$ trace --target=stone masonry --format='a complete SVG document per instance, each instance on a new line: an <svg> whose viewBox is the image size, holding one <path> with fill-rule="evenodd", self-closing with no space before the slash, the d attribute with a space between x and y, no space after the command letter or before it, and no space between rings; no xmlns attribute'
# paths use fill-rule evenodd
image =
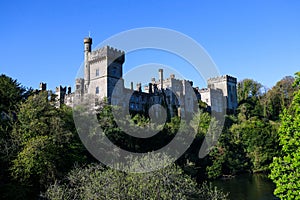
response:
<svg viewBox="0 0 300 200"><path fill-rule="evenodd" d="M56 88L56 93L59 104L63 103L69 106L73 106L74 101L82 99L87 94L95 96L95 102L101 102L105 97L110 104L122 106L128 106L130 112L147 114L150 107L155 104L163 105L168 111L168 117L185 115L187 113L191 113L196 109L192 106L200 100L206 103L210 112L223 112L226 108L226 112L235 112L238 105L237 98L237 79L228 75L207 79L208 87L200 89L197 87L193 87L193 81L176 79L173 73L168 78L164 79L163 69L159 69L158 76L158 80L152 78L151 82L142 89L141 83L137 83L136 88L133 88L133 83L131 83L131 88L125 88L123 77L123 64L125 60L125 52L108 46L103 47L92 51L92 37L84 38L84 78L77 78L75 84L75 91L71 93L71 87L68 88L60 86ZM196 99L191 97L190 93L195 94Z"/></svg>

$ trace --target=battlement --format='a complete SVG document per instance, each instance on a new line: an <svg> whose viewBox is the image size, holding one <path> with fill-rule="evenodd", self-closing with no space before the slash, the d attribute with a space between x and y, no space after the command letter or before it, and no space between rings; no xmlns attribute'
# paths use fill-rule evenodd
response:
<svg viewBox="0 0 300 200"><path fill-rule="evenodd" d="M193 81L175 77L175 74L170 74L169 77L164 77L164 69L158 69L158 79L152 78L150 83L143 85L144 93L142 90L142 84L137 82L135 90L132 81L130 89L125 88L123 78L123 64L125 60L125 51L109 46L105 46L92 50L92 38L86 37L84 40L84 78L77 78L75 82L75 89L72 94L71 87L64 87L60 86L56 88L56 92L58 105L64 104L72 106L74 103L83 101L85 97L91 95L95 96L95 103L107 98L108 102L114 105L126 105L122 101L127 98L130 99L129 106L130 111L140 113L147 113L147 111L152 105L159 104L166 106L168 110L168 115L173 116L177 115L180 116L193 112L194 108L188 106L193 104L194 100L189 97L189 93L195 92L197 100L201 100L207 104L207 110L214 112L222 112L226 109L233 112L237 109L237 95L236 88L237 78L227 75L207 79L208 84L206 88L199 89L198 87L193 87ZM115 88L119 81L122 81L120 87ZM44 91L47 88L42 83L41 87ZM115 93L118 94L112 98ZM113 93L116 88L117 92ZM160 116L157 111L157 116Z"/></svg>
<svg viewBox="0 0 300 200"><path fill-rule="evenodd" d="M83 78L76 78L75 82L77 83L75 84L81 84L85 81L84 80Z"/></svg>
<svg viewBox="0 0 300 200"><path fill-rule="evenodd" d="M198 93L203 93L211 91L210 90L210 88L202 88L198 90L200 92Z"/></svg>
<svg viewBox="0 0 300 200"><path fill-rule="evenodd" d="M61 85L57 87L56 88L56 93L59 92L65 92L66 93L67 88L66 87L62 87Z"/></svg>
<svg viewBox="0 0 300 200"><path fill-rule="evenodd" d="M197 90L199 91L197 92L201 93L205 93L209 92L223 94L222 90L218 88L217 89L207 88L202 88Z"/></svg>
<svg viewBox="0 0 300 200"><path fill-rule="evenodd" d="M237 79L236 78L229 75L224 75L222 76L210 78L207 80L208 84L216 83L219 82L226 81L231 82L236 84L237 83Z"/></svg>
<svg viewBox="0 0 300 200"><path fill-rule="evenodd" d="M90 51L89 61L91 62L100 60L107 59L111 61L115 61L122 63L124 62L125 56L124 58L125 53L124 51L116 49L116 48L108 46L104 46L104 47L97 49L91 52Z"/></svg>
<svg viewBox="0 0 300 200"><path fill-rule="evenodd" d="M104 48L106 50L107 54L111 54L121 56L124 54L125 54L125 52L116 48L112 47L107 45L108 46L104 46L102 49Z"/></svg>
<svg viewBox="0 0 300 200"><path fill-rule="evenodd" d="M46 83L42 82L41 82L39 86L41 88L38 88L42 91L46 91L47 85Z"/></svg>

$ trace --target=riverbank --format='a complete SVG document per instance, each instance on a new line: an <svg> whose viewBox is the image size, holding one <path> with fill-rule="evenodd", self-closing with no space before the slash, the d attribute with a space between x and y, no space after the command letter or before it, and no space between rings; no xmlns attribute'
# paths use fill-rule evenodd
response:
<svg viewBox="0 0 300 200"><path fill-rule="evenodd" d="M274 184L265 174L256 173L254 174L246 174L238 175L229 179L220 179L212 181L211 182L213 186L217 186L218 188L223 190L225 193L229 193L229 198L233 200L273 200L277 199L278 200L273 194L273 190L275 189L275 185Z"/></svg>

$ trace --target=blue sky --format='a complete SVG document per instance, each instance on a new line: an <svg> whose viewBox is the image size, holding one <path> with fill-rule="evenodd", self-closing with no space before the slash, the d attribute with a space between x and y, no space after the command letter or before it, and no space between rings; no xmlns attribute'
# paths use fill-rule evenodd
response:
<svg viewBox="0 0 300 200"><path fill-rule="evenodd" d="M75 76L83 60L83 38L87 36L90 30L93 41L94 47L102 41L115 34L129 29L145 27L162 27L176 30L189 36L202 45L217 65L221 74L229 74L235 76L240 80L250 78L260 82L268 87L272 86L284 76L291 75L300 70L300 1L295 0L237 1L230 0L226 1L205 1L197 0L193 1L165 0L161 1L147 0L122 0L103 1L95 0L84 1L77 0L55 1L26 1L0 1L0 72L16 79L25 86L37 88L40 81L47 82L50 89L54 89L58 85L73 85ZM148 51L144 55L128 56L125 65L125 71L129 70L137 65L150 62L156 62L160 63L167 57ZM193 80L193 72L184 70L181 62L177 62L178 66L171 66L180 71L186 71L185 77ZM204 87L202 80L194 80L195 84L199 84ZM164 62L162 63L176 65L176 62Z"/></svg>

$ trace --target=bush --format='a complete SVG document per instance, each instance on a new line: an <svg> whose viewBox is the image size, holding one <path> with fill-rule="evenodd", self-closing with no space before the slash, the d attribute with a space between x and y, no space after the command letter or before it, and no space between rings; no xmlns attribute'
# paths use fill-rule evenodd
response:
<svg viewBox="0 0 300 200"><path fill-rule="evenodd" d="M65 183L59 183L57 182L49 187L45 193L45 197L52 200L69 199L124 199L122 200L131 199L181 199L212 199L210 200L226 199L227 195L215 188L213 188L205 183L200 187L198 187L197 183L188 176L184 174L182 170L174 164L157 171L145 173L127 173L111 169L105 169L102 165L94 164L83 168L76 168L69 173Z"/></svg>

